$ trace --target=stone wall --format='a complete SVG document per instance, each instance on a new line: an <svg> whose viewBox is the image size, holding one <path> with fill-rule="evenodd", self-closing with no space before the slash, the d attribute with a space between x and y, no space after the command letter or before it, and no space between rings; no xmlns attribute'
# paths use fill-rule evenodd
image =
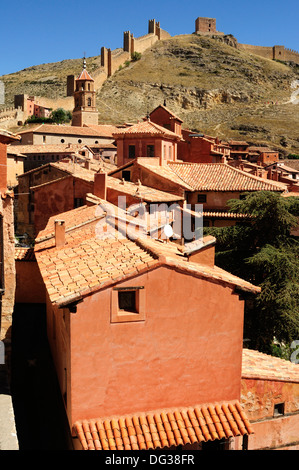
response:
<svg viewBox="0 0 299 470"><path fill-rule="evenodd" d="M285 62L289 62L291 61L299 64L299 54L297 51L285 48L284 46L280 46L276 45L272 47L258 46L247 44L242 44L238 43L237 47L241 50L245 50L246 52L260 56L267 59L274 60L280 60Z"/></svg>
<svg viewBox="0 0 299 470"><path fill-rule="evenodd" d="M97 80L95 88L99 88L103 83L106 78L114 74L126 61L130 60L134 52L142 53L152 46L156 41L171 38L170 34L166 31L160 28L160 23L149 19L148 34L135 38L130 31L125 31L123 37L123 47L113 50L102 47L101 50L101 64L102 70L97 72Z"/></svg>

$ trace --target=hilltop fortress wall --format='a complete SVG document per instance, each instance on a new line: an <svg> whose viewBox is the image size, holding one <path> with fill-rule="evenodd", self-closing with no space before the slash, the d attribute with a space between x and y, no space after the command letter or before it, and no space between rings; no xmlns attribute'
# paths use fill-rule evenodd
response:
<svg viewBox="0 0 299 470"><path fill-rule="evenodd" d="M103 68L102 75L100 81L104 78L103 71L107 78L114 74L126 61L130 60L135 53L142 53L151 47L156 41L168 39L172 36L160 27L160 23L153 19L148 21L148 33L135 39L133 33L126 31L123 34L123 48L112 51L104 47L101 48L101 65ZM98 75L100 75L99 71Z"/></svg>
<svg viewBox="0 0 299 470"><path fill-rule="evenodd" d="M268 59L273 60L280 60L286 62L294 62L299 64L299 52L291 49L286 48L283 46L276 45L272 47L258 46L243 44L238 43L238 49L247 51L248 52Z"/></svg>
<svg viewBox="0 0 299 470"><path fill-rule="evenodd" d="M142 36L135 38L133 34L129 31L123 32L123 47L114 50L104 47L101 48L101 66L92 72L92 74L95 84L95 90L99 90L107 78L111 76L118 70L128 61L134 57L134 53L142 53L154 45L157 41L171 38L171 35L160 27L160 23L154 19L148 20L148 33ZM277 45L272 47L258 46L247 44L241 44L234 38L228 44L239 49L258 56L271 60L280 60L286 62L293 62L299 65L299 52ZM34 98L36 104L55 109L62 107L68 110L73 110L73 95L75 87L75 76L70 74L67 78L66 89L66 97L57 100L41 97ZM198 17L195 21L195 34L211 37L222 36L229 37L224 33L216 30L216 18L210 18ZM3 128L24 120L27 116L26 109L15 104L15 108L8 109L4 108L0 109L0 122Z"/></svg>
<svg viewBox="0 0 299 470"><path fill-rule="evenodd" d="M274 60L280 60L286 62L294 62L299 64L299 52L291 49L286 48L280 45L275 45L271 47L250 45L251 44L243 44L237 43L237 49L248 51L246 52L257 55L267 59ZM201 35L213 36L214 35L224 35L224 33L218 32L216 29L216 18L206 18L198 17L195 21L195 33Z"/></svg>
<svg viewBox="0 0 299 470"><path fill-rule="evenodd" d="M160 27L160 23L154 19L148 20L148 34L135 38L133 34L129 31L123 32L123 47L112 51L103 46L101 49L101 68L94 72L95 87L100 88L104 81L118 70L125 62L130 60L135 52L142 53L154 45L156 41L170 39L171 35ZM277 45L271 47L257 46L245 44L240 44L236 42L236 47L241 50L272 60L291 61L299 64L299 52ZM195 34L204 35L211 37L216 36L225 36L225 33L216 30L216 18L210 18L198 17L195 21Z"/></svg>

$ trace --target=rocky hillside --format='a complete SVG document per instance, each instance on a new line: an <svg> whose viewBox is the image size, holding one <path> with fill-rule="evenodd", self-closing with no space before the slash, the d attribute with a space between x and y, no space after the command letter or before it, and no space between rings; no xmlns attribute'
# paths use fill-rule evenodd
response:
<svg viewBox="0 0 299 470"><path fill-rule="evenodd" d="M299 105L290 103L292 91L291 84L299 78L299 67L291 64L288 65L249 54L236 48L236 40L231 35L220 38L209 38L192 34L175 37L165 41L156 42L154 46L142 54L141 59L125 65L108 79L97 93L97 104L99 112L99 122L112 123L135 122L165 100L167 107L183 119L185 127L223 138L245 139L250 142L270 145L285 154L294 153L299 154ZM6 103L13 100L14 94L27 93L43 96L60 98L66 95L66 75L79 73L83 61L79 59L31 67L17 73L0 77L5 82L6 92ZM101 64L98 56L87 59L87 69L92 74Z"/></svg>
<svg viewBox="0 0 299 470"><path fill-rule="evenodd" d="M299 105L288 103L292 94L291 83L299 77L299 67L291 66L251 55L227 44L222 40L193 35L186 35L173 38L156 44L142 55L141 59L120 70L107 80L98 94L98 105L100 120L113 122L121 120L134 121L143 117L147 112L166 100L166 106L184 120L184 126L197 131L201 131L224 138L247 139L251 142L273 145L286 153L299 153Z"/></svg>

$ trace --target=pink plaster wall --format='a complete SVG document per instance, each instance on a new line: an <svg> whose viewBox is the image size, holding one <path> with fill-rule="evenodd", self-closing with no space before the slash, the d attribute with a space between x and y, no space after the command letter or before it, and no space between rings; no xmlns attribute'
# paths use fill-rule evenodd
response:
<svg viewBox="0 0 299 470"><path fill-rule="evenodd" d="M57 310L54 323L50 307L48 314L49 338L62 388L67 373L68 392L67 407L70 425L78 419L100 417L149 410L166 407L185 406L201 403L236 399L240 398L240 386L243 316L243 303L237 295L233 295L231 288L177 272L170 268L161 267L122 284L132 286L145 286L145 321L135 322L111 323L111 309L112 289L106 289L86 298L78 306L77 313L67 315L70 320L68 330L62 316L62 310ZM63 352L70 339L70 353ZM70 369L63 372L66 363ZM53 333L54 324L57 332Z"/></svg>

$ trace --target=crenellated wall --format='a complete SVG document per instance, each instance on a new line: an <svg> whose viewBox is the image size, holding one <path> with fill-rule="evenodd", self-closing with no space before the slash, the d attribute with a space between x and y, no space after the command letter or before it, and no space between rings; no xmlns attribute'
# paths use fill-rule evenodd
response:
<svg viewBox="0 0 299 470"><path fill-rule="evenodd" d="M290 62L288 61L294 62L299 64L299 52L291 49L286 48L283 46L276 45L272 47L261 46L257 46L248 44L242 44L238 43L237 47L241 50L244 50L250 53L272 60L280 60L286 62Z"/></svg>
<svg viewBox="0 0 299 470"><path fill-rule="evenodd" d="M112 76L128 59L129 61L135 52L142 53L148 49L157 41L167 39L171 37L169 33L160 27L160 23L153 19L154 20L149 20L148 27L148 33L135 39L131 31L125 31L123 34L123 47L112 51L108 48L104 47L101 48L101 59L102 75L99 81L99 87L103 82L106 73L106 78Z"/></svg>

